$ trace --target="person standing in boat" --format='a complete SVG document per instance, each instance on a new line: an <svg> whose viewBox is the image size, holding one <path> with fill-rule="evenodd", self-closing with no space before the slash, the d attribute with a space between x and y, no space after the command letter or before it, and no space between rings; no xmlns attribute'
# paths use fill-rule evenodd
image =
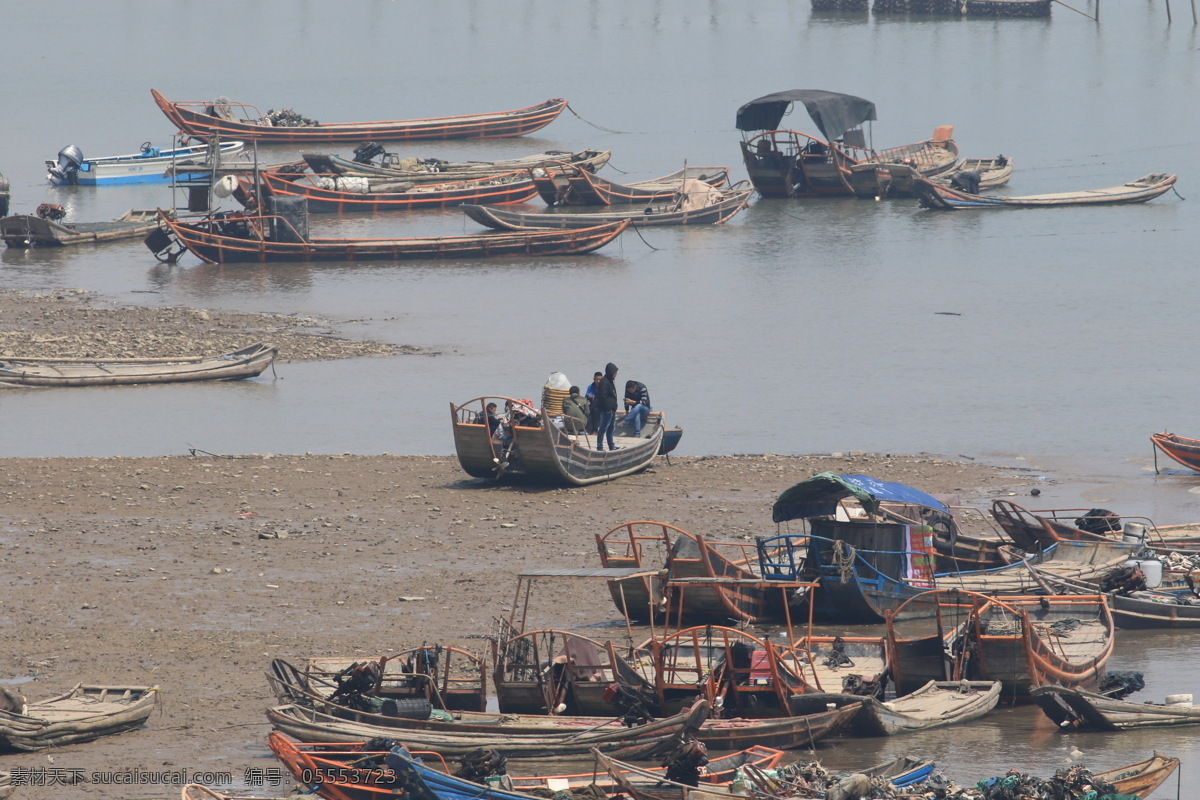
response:
<svg viewBox="0 0 1200 800"><path fill-rule="evenodd" d="M641 438L642 428L651 410L648 388L641 382L630 380L625 385L624 403L626 411L626 420L635 438Z"/></svg>
<svg viewBox="0 0 1200 800"><path fill-rule="evenodd" d="M590 434L595 434L598 428L599 422L599 405L597 402L597 391L600 383L603 377L603 373L599 372L595 372L591 383L585 392L585 400L589 405L588 423L586 432Z"/></svg>
<svg viewBox="0 0 1200 800"><path fill-rule="evenodd" d="M604 374L597 388L595 405L599 405L599 420L596 435L596 445L598 450L604 450L604 439L607 438L609 450L618 450L614 442L615 415L617 408L617 392L615 382L618 370L615 364L609 361L606 365Z"/></svg>

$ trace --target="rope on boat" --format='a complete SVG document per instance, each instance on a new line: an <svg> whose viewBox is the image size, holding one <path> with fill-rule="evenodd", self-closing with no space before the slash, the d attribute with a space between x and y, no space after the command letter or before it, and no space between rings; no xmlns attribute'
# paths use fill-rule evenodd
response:
<svg viewBox="0 0 1200 800"><path fill-rule="evenodd" d="M1095 22L1098 22L1098 17L1094 17L1087 13L1071 6L1061 0L1054 0L1052 1L1087 18Z"/></svg>
<svg viewBox="0 0 1200 800"><path fill-rule="evenodd" d="M617 134L628 134L637 133L639 132L624 131L607 128L596 124L589 121L584 118L575 111L572 106L568 103L566 108L579 119L597 129L605 132Z"/></svg>
<svg viewBox="0 0 1200 800"><path fill-rule="evenodd" d="M1172 184L1172 191L1182 200L1186 200L1178 191L1174 184L1173 186Z"/></svg>
<svg viewBox="0 0 1200 800"><path fill-rule="evenodd" d="M634 230L646 246L655 251L660 250L660 248L655 247L648 242L644 237L641 232L641 227L633 227Z"/></svg>
<svg viewBox="0 0 1200 800"><path fill-rule="evenodd" d="M217 458L230 459L256 459L261 456L238 455L227 455L214 453L197 448L189 444L189 452L192 457L200 454Z"/></svg>

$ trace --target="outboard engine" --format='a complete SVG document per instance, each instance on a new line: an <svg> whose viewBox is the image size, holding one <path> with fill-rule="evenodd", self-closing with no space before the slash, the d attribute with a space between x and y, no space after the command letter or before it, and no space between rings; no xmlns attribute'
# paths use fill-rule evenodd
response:
<svg viewBox="0 0 1200 800"><path fill-rule="evenodd" d="M970 170L956 172L952 177L950 183L951 187L959 191L970 194L978 194L981 178L980 171Z"/></svg>
<svg viewBox="0 0 1200 800"><path fill-rule="evenodd" d="M76 183L76 175L85 160L81 151L76 145L68 145L59 151L56 164L49 169L48 179L53 186Z"/></svg>
<svg viewBox="0 0 1200 800"><path fill-rule="evenodd" d="M357 163L368 164L376 156L384 153L384 147L377 142L369 141L361 144L356 147L353 152L353 160Z"/></svg>

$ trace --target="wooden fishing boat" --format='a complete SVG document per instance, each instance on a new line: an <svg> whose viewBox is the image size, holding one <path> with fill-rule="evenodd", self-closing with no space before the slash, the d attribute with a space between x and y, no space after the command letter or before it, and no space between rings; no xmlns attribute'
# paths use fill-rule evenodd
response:
<svg viewBox="0 0 1200 800"><path fill-rule="evenodd" d="M0 388L103 386L170 383L179 382L238 380L257 376L270 366L278 353L277 348L260 342L237 351L217 356L186 356L167 358L127 358L82 360L59 358L13 358L0 360Z"/></svg>
<svg viewBox="0 0 1200 800"><path fill-rule="evenodd" d="M896 148L865 157L847 166L847 180L855 196L869 198L911 195L914 179L927 174L933 177L943 177L961 171L965 161L952 138L953 126L939 126L931 138L921 142Z"/></svg>
<svg viewBox="0 0 1200 800"><path fill-rule="evenodd" d="M587 206L636 205L659 203L670 200L680 193L687 181L698 181L717 188L724 187L728 182L729 167L717 166L687 167L657 178L622 184L568 164L550 164L534 170L533 175L542 199L550 206L577 205Z"/></svg>
<svg viewBox="0 0 1200 800"><path fill-rule="evenodd" d="M377 699L381 713L385 701L425 700L434 708L450 711L485 711L488 697L487 670L483 660L477 655L453 646L424 644L395 654L368 659L340 657L308 658L298 667L281 659L272 660L268 679L281 703L310 702L322 697L330 704L322 710L333 713L339 699L353 696ZM365 705L377 705L373 700Z"/></svg>
<svg viewBox="0 0 1200 800"><path fill-rule="evenodd" d="M226 158L242 153L245 149L245 142L228 140L211 145L202 144L165 148L155 147L148 141L143 143L138 153L89 159L84 159L78 149L71 145L61 151L57 160L47 160L48 180L53 185L73 185L98 186L160 183L169 183L173 180L166 170L171 169L177 179L182 180L207 175L209 170Z"/></svg>
<svg viewBox="0 0 1200 800"><path fill-rule="evenodd" d="M351 159L333 155L313 153L301 153L312 173L351 175L364 175L420 183L441 183L478 178L521 170L530 170L550 164L563 165L589 172L594 172L607 164L611 156L611 150L584 150L573 153L554 151L511 159L491 161L451 161L435 158L402 157L386 152L379 154L379 161Z"/></svg>
<svg viewBox="0 0 1200 800"><path fill-rule="evenodd" d="M1127 595L1112 593L1107 596L1116 627L1126 629L1200 628L1200 599L1189 589L1169 592L1149 591L1137 591Z"/></svg>
<svg viewBox="0 0 1200 800"><path fill-rule="evenodd" d="M405 790L397 782L386 757L393 749L382 749L374 742L303 744L274 731L268 735L268 746L299 784L316 788L316 794L328 800L360 800L393 796ZM594 772L539 775L512 774L512 770L493 785L477 783L453 776L450 768L437 754L409 753L421 757L423 766L437 776L429 775L426 781L442 800L453 798L495 800L517 797L526 798L534 791L561 791L594 785L609 795L620 789L607 774ZM737 769L749 765L762 769L771 769L778 765L785 754L782 750L758 747L711 759L702 769L699 779L703 785L727 785L733 781ZM647 770L660 777L665 776L666 768L660 767Z"/></svg>
<svg viewBox="0 0 1200 800"><path fill-rule="evenodd" d="M1140 516L1121 516L1105 509L1068 508L1029 510L1009 500L994 500L991 509L992 516L1018 548L1030 552L1044 550L1063 542L1109 542L1120 541L1135 547L1147 547L1162 555L1174 552L1193 553L1200 550L1200 522L1158 526L1151 519Z"/></svg>
<svg viewBox="0 0 1200 800"><path fill-rule="evenodd" d="M1007 185L1013 172L1013 159L1003 156L991 158L965 158L954 170L943 172L928 179L932 182L971 193ZM858 184L853 180L861 171L859 166L851 167L852 181L859 197L881 197L912 196L914 180L921 175L919 169L911 164L901 163L888 163L875 166L875 181L860 178Z"/></svg>
<svg viewBox="0 0 1200 800"><path fill-rule="evenodd" d="M147 237L147 247L162 260L172 263L185 249L208 263L334 261L338 262L467 259L509 256L551 256L574 255L591 252L613 241L630 223L624 221L583 229L477 234L460 236L378 239L343 239L307 237L307 213L232 216L191 223L176 222L160 210L161 228Z"/></svg>
<svg viewBox="0 0 1200 800"><path fill-rule="evenodd" d="M682 530L667 523L647 521L634 521L621 524L602 534L595 534L601 565L605 568L635 568L653 573L609 580L608 587L614 603L621 614L631 621L645 621L660 618L664 612L666 604L664 578L656 573L668 566L673 538L685 534Z"/></svg>
<svg viewBox="0 0 1200 800"><path fill-rule="evenodd" d="M692 182L685 185L679 196L666 202L639 207L624 206L626 210L582 211L553 209L539 212L524 212L493 206L465 204L460 207L472 219L482 225L498 230L561 229L588 227L600 223L628 219L632 227L679 225L709 225L725 223L745 207L753 193L750 189L722 191L701 182Z"/></svg>
<svg viewBox="0 0 1200 800"><path fill-rule="evenodd" d="M918 731L971 721L986 715L999 703L1002 685L999 681L964 681L931 681L910 694L900 696L890 701L883 701L870 697L862 698L862 709L850 725L854 733L863 736L887 736Z"/></svg>
<svg viewBox="0 0 1200 800"><path fill-rule="evenodd" d="M265 115L252 105L224 100L171 102L156 90L151 89L153 100L181 133L206 138L216 135L224 139L250 140L261 144L274 143L301 145L320 142L360 143L366 141L406 141L426 139L500 138L525 135L543 128L555 119L567 106L567 100L555 98L529 107L507 111L424 119L366 122L320 123L299 126L273 125L271 112Z"/></svg>
<svg viewBox="0 0 1200 800"><path fill-rule="evenodd" d="M767 95L748 102L738 109L736 126L743 134L741 145L744 163L754 186L764 198L787 198L855 195L851 169L859 167L858 182L877 186L876 167L887 163L910 161L923 177L933 177L956 169L962 160L952 136L954 126L939 126L929 140L877 152L868 146L862 124L877 118L874 104L862 98L820 90L791 90ZM777 127L795 103L803 104L822 136L817 136L793 130L782 130Z"/></svg>
<svg viewBox="0 0 1200 800"><path fill-rule="evenodd" d="M1177 758L1155 753L1149 758L1120 767L1095 773L1096 777L1113 784L1120 793L1134 794L1141 798L1147 798L1179 768L1181 761Z"/></svg>
<svg viewBox="0 0 1200 800"><path fill-rule="evenodd" d="M1169 457L1185 467L1200 472L1200 439L1196 439L1179 436L1165 431L1161 433L1151 434L1150 439L1155 447Z"/></svg>
<svg viewBox="0 0 1200 800"><path fill-rule="evenodd" d="M1059 728L1092 729L1114 731L1138 728L1200 724L1200 709L1192 704L1192 694L1184 695L1187 699L1176 702L1158 703L1146 702L1138 703L1073 688L1051 685L1035 688L1032 692L1032 699Z"/></svg>
<svg viewBox="0 0 1200 800"><path fill-rule="evenodd" d="M21 713L0 710L0 749L31 751L86 741L135 729L142 725L158 705L159 691L158 686L108 686L76 684L71 690L63 694L28 704Z"/></svg>
<svg viewBox="0 0 1200 800"><path fill-rule="evenodd" d="M279 197L306 198L308 211L314 213L335 213L426 210L459 206L465 203L485 203L501 205L524 202L536 196L536 190L527 170L445 183L413 183L409 181L375 177L266 171L260 174L262 185L267 194ZM595 225L616 220L597 220Z"/></svg>
<svg viewBox="0 0 1200 800"><path fill-rule="evenodd" d="M561 415L546 414L511 398L483 396L458 405L450 404L456 450L460 465L473 477L578 486L595 484L642 471L650 466L659 453L665 422L664 413L651 411L643 427L641 438L632 437L620 424L615 439L619 449L599 451L592 448L590 435L569 433L561 424ZM494 433L483 420L486 406L490 401L508 409L512 403L529 409L531 416L505 423ZM596 228L562 231L489 234L493 237L524 236L564 236L592 231L614 231L613 238L629 224L628 220Z"/></svg>
<svg viewBox="0 0 1200 800"><path fill-rule="evenodd" d="M982 680L1003 682L1003 697L1010 702L1028 702L1032 688L1050 683L1094 690L1103 676L1114 642L1114 624L1103 595L1008 596L992 597L961 590L933 590L908 600L905 605L924 607L921 613L909 613L902 607L889 615L887 627L893 675L898 693L915 691L931 680ZM920 626L900 620L925 619Z"/></svg>
<svg viewBox="0 0 1200 800"><path fill-rule="evenodd" d="M859 704L852 702L842 707L824 710L809 714L755 719L739 718L710 720L703 725L696 737L711 749L724 751L741 749L756 745L771 747L785 750L811 748L813 744L844 729L859 712Z"/></svg>
<svg viewBox="0 0 1200 800"><path fill-rule="evenodd" d="M0 237L8 247L19 248L50 246L67 246L81 244L95 244L135 238L143 238L158 227L158 209L131 209L110 221L89 223L83 222L65 222L40 213L0 217Z"/></svg>
<svg viewBox="0 0 1200 800"><path fill-rule="evenodd" d="M1142 203L1157 197L1172 189L1177 179L1175 174L1154 173L1121 185L1101 189L1022 196L971 194L925 180L915 180L913 192L922 206L929 209L944 210L987 208L1023 208L1092 205L1108 205Z"/></svg>
<svg viewBox="0 0 1200 800"><path fill-rule="evenodd" d="M622 727L615 719L573 718L574 725L564 722L565 718L553 718L555 726L520 732L513 726L501 731L495 727L487 731L454 730L445 728L419 727L412 721L396 718L387 726L345 719L293 704L271 707L266 713L274 728L305 743L363 741L378 737L400 738L410 748L435 752L445 757L460 757L482 747L494 748L511 758L552 758L585 755L593 747L634 759L647 759L670 752L687 736L695 736L709 713L708 703L701 701L685 712L635 727Z"/></svg>
<svg viewBox="0 0 1200 800"><path fill-rule="evenodd" d="M537 630L492 638L494 671L493 676L499 710L504 713L611 716L616 712L609 688L616 682L649 701L654 700L652 660L649 652L632 647L619 655L610 641L604 643L569 631L553 630Z"/></svg>

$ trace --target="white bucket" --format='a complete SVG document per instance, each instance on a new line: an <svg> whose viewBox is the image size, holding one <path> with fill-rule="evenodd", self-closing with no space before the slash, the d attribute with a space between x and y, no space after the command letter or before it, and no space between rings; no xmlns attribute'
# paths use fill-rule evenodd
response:
<svg viewBox="0 0 1200 800"><path fill-rule="evenodd" d="M1161 586L1163 578L1163 565L1161 561L1156 559L1130 559L1123 563L1125 567L1134 566L1140 568L1145 578L1147 589L1155 589Z"/></svg>
<svg viewBox="0 0 1200 800"><path fill-rule="evenodd" d="M1145 525L1141 523L1131 522L1126 522L1123 529L1122 541L1126 543L1136 544L1145 542L1147 537L1147 530Z"/></svg>

